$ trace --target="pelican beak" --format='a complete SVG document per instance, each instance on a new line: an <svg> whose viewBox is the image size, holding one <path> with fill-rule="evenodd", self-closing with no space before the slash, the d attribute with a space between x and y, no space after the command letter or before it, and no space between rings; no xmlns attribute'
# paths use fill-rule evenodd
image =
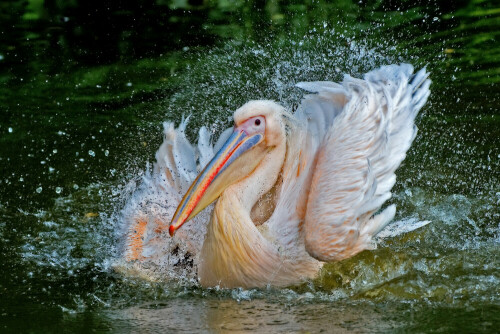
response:
<svg viewBox="0 0 500 334"><path fill-rule="evenodd" d="M244 127L236 127L234 131L221 148L194 181L181 201L172 219L169 229L170 236L173 236L176 230L181 227L184 223L196 216L199 212L216 200L220 195L228 186L241 180L252 172L263 159L268 149L263 145L258 145L264 140L264 133L258 133L250 135L246 132Z"/></svg>

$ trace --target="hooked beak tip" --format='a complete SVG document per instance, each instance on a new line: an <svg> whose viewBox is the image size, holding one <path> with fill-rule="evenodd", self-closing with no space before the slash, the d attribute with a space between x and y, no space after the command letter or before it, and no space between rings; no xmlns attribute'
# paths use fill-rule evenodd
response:
<svg viewBox="0 0 500 334"><path fill-rule="evenodd" d="M176 229L173 225L170 225L169 229L169 233L171 237L173 237L175 233Z"/></svg>

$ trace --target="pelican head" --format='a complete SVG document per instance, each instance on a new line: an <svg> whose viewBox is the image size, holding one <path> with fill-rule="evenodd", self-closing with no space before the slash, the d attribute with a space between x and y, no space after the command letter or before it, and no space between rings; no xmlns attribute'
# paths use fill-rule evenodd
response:
<svg viewBox="0 0 500 334"><path fill-rule="evenodd" d="M218 198L230 185L235 184L248 177L275 148L285 142L285 127L282 120L282 116L285 112L283 107L272 101L261 100L248 102L234 112L234 131L211 160L193 182L178 206L170 224L169 232L172 237L175 231Z"/></svg>

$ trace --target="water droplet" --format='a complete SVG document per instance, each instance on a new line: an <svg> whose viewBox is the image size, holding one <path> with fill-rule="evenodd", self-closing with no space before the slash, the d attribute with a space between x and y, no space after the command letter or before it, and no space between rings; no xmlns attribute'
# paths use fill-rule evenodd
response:
<svg viewBox="0 0 500 334"><path fill-rule="evenodd" d="M36 187L36 192L39 193L41 193L43 189L41 186L37 188Z"/></svg>
<svg viewBox="0 0 500 334"><path fill-rule="evenodd" d="M132 83L131 82L127 82L126 85L128 87L132 87Z"/></svg>
<svg viewBox="0 0 500 334"><path fill-rule="evenodd" d="M49 167L49 172L52 173L55 171L55 168L51 167Z"/></svg>
<svg viewBox="0 0 500 334"><path fill-rule="evenodd" d="M104 153L106 157L109 155L109 151L107 150L105 150Z"/></svg>
<svg viewBox="0 0 500 334"><path fill-rule="evenodd" d="M58 195L59 194L62 192L62 188L60 187L56 187L55 191Z"/></svg>
<svg viewBox="0 0 500 334"><path fill-rule="evenodd" d="M95 157L95 152L93 150L89 150L88 153L90 156Z"/></svg>
<svg viewBox="0 0 500 334"><path fill-rule="evenodd" d="M74 184L73 187L75 190L78 190L79 188L78 184Z"/></svg>
<svg viewBox="0 0 500 334"><path fill-rule="evenodd" d="M9 127L8 130L9 133L12 133L13 132L13 128L11 127Z"/></svg>
<svg viewBox="0 0 500 334"><path fill-rule="evenodd" d="M57 149L53 149L53 153L55 154L59 151Z"/></svg>

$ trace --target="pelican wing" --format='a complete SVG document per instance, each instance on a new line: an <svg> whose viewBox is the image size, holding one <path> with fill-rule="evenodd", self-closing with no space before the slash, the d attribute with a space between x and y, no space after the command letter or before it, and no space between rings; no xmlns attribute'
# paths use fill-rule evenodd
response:
<svg viewBox="0 0 500 334"><path fill-rule="evenodd" d="M341 85L330 83L302 83L298 86L319 94L307 95L301 105L311 114L309 127L311 135L316 136L319 141L314 169L310 185L303 233L306 249L311 256L322 261L337 261L354 255L362 250L370 248L371 239L389 223L395 215L395 205L390 206L380 213L374 216L385 201L391 197L391 189L395 182L395 171L403 160L416 134L414 119L429 95L430 80L424 68L414 75L412 66L404 64L387 66L366 74L363 80L346 76ZM330 109L324 106L329 100L333 101ZM339 106L343 106L343 110L339 113Z"/></svg>
<svg viewBox="0 0 500 334"><path fill-rule="evenodd" d="M123 222L120 239L124 241L119 259L115 264L115 268L120 271L150 279L159 279L169 275L179 276L175 269L183 270L189 266L176 266L185 262L192 262L201 249L202 242L209 216L209 209L197 216L174 238L170 238L168 234L168 226L178 204L201 168L212 158L213 154L209 131L204 127L200 128L197 146L192 145L185 136L185 131L188 119L182 121L177 130L171 122L164 122L164 141L156 153L156 161L152 169L146 172L138 186L133 181L130 187L133 193L128 200L122 212ZM191 273L180 273L187 276L197 273L195 267Z"/></svg>
<svg viewBox="0 0 500 334"><path fill-rule="evenodd" d="M301 104L293 115L286 113L283 119L286 124L287 132L287 150L286 157L282 170L282 181L279 189L274 212L267 223L263 225L267 230L263 229L270 240L277 244L283 258L302 263L303 268L313 271L318 269L321 265L317 260L313 258L305 251L303 233L303 224L306 211L307 200L314 170L316 153L322 141L335 119L341 113L348 100L345 89L341 85L331 82L304 82L297 85L316 94L305 95Z"/></svg>

